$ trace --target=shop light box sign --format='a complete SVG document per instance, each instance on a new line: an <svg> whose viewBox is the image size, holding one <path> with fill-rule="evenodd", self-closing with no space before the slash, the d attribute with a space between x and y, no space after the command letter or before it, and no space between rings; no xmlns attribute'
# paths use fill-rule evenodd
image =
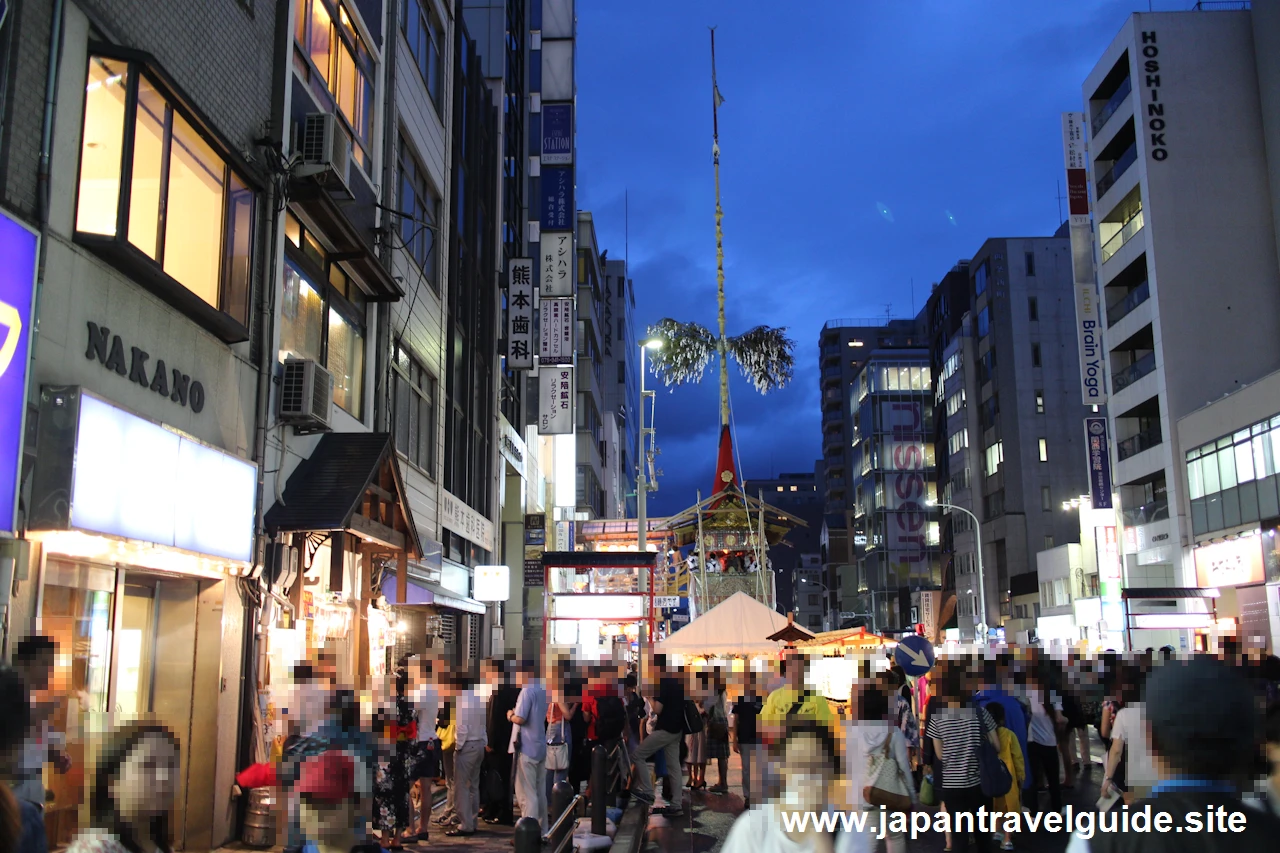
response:
<svg viewBox="0 0 1280 853"><path fill-rule="evenodd" d="M72 528L183 549L190 552L247 563L252 559L256 465L204 444L182 433L124 411L75 387L45 389L39 450L43 459L60 450L75 461L72 466L47 466L36 485L38 505L52 503L39 498L71 493L65 517L33 516L33 529ZM50 411L61 411L63 427L52 426L57 419L43 416Z"/></svg>

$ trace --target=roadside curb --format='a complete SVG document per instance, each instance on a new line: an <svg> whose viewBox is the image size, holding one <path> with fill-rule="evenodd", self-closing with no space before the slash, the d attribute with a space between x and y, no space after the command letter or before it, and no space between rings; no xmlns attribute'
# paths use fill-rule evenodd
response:
<svg viewBox="0 0 1280 853"><path fill-rule="evenodd" d="M611 853L638 853L642 847L646 837L649 813L649 808L633 798L627 806L618 827L612 844L610 848Z"/></svg>

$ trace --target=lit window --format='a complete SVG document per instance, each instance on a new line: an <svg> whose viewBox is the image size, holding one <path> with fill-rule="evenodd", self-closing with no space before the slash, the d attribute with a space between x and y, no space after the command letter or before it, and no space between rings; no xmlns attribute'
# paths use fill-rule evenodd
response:
<svg viewBox="0 0 1280 853"><path fill-rule="evenodd" d="M1039 456L1039 460L1042 462L1048 462L1047 439L1043 438L1039 438L1038 442Z"/></svg>
<svg viewBox="0 0 1280 853"><path fill-rule="evenodd" d="M356 161L367 174L371 174L373 166L371 155L374 103L373 82L375 75L374 63L345 6L325 0L296 0L296 23L295 38L301 51L310 61L302 60L301 69L306 77L311 79L311 67L318 71L318 80L312 79L313 91L331 98L345 122L354 142L353 151Z"/></svg>
<svg viewBox="0 0 1280 853"><path fill-rule="evenodd" d="M182 113L170 96L162 92L139 64L95 55L90 60L87 78L75 231L81 238L136 268L144 280L194 313L197 319L230 342L247 339L254 195L198 129ZM236 322L232 324L198 306L201 302ZM126 161L122 153L132 146L132 157Z"/></svg>
<svg viewBox="0 0 1280 853"><path fill-rule="evenodd" d="M791 486L790 489L791 492L795 492L798 491L797 487L795 486Z"/></svg>
<svg viewBox="0 0 1280 853"><path fill-rule="evenodd" d="M335 261L329 260L318 240L290 213L286 213L285 231L288 238L281 307L281 330L280 359L290 357L315 360L330 372L334 381L333 402L358 419L363 419L363 389L365 369L365 330L366 296Z"/></svg>
<svg viewBox="0 0 1280 853"><path fill-rule="evenodd" d="M1044 414L1045 410L1044 392L1038 390L1035 394L1035 398L1036 414Z"/></svg>

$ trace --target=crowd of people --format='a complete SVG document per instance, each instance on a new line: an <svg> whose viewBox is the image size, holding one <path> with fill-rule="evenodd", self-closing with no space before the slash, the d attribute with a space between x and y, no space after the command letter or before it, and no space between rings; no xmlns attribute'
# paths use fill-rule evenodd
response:
<svg viewBox="0 0 1280 853"><path fill-rule="evenodd" d="M1033 814L1064 813L1064 793L1087 778L1101 785L1097 812L1130 812L1150 803L1176 811L1248 808L1248 830L1231 836L1185 838L1186 850L1229 844L1234 853L1255 849L1280 828L1280 659L1238 654L1179 658L1170 652L1057 658L1031 648L940 659L928 677L916 680L871 658L860 659L848 703L833 703L810 687L808 658L792 650L766 667L682 668L656 654L639 674L628 665L488 660L473 677L429 657L405 658L366 699L339 680L336 662L323 654L294 666L279 748L269 761L239 776L244 787L270 785L277 791L285 848L302 853L341 853L428 844L434 832L455 838L530 816L545 834L553 822L553 786L622 804L628 798L671 820L685 815L686 790L728 795L730 756L738 757L743 811L725 842L724 852L907 850L907 828L871 822L863 833L784 821L784 814L913 812ZM70 853L165 853L172 849L168 821L174 802L182 744L163 725L144 719L122 725L105 740L86 779L89 824L70 842ZM66 771L67 757L51 724L50 680L56 648L47 638L30 637L17 645L11 666L0 672L0 829L0 853L45 853L43 773ZM982 830L958 821L945 835L946 850L1016 848L1021 833L1002 825ZM1172 836L1150 849L1121 833L1073 838L1071 852L1180 848ZM606 757L605 791L592 791L592 755L598 746Z"/></svg>

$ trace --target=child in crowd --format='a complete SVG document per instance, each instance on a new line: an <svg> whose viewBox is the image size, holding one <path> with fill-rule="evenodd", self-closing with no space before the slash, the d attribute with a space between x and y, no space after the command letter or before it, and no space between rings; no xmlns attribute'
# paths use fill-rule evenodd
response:
<svg viewBox="0 0 1280 853"><path fill-rule="evenodd" d="M1015 734L1005 726L1006 719L1004 706L997 702L990 702L985 707L997 725L996 733L1000 743L999 757L1009 771L1014 783L1005 795L993 798L992 810L1008 813L1017 813L1021 811L1020 793L1026 778L1025 766L1021 748ZM1014 849L1010 832L1003 832L1002 837L1002 849L1007 851Z"/></svg>

